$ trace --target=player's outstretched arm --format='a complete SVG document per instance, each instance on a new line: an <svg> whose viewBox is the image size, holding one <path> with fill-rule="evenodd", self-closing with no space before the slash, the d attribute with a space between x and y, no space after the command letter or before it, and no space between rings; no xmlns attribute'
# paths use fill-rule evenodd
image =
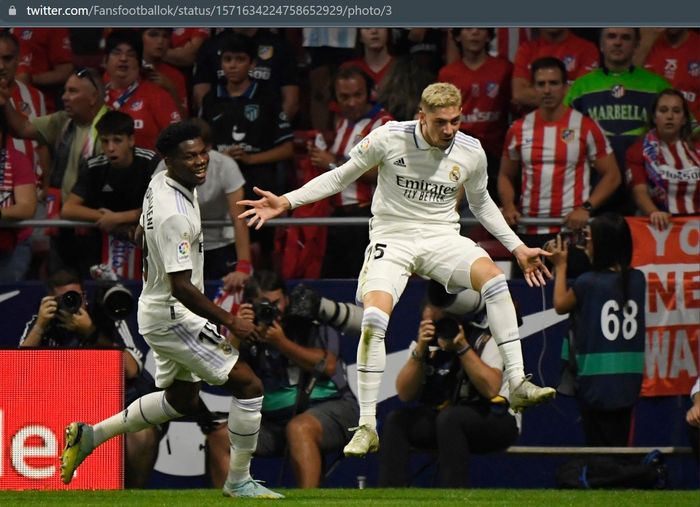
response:
<svg viewBox="0 0 700 507"><path fill-rule="evenodd" d="M552 275L542 260L542 256L551 256L552 254L540 248L532 248L528 247L523 244L514 249L513 253L524 274L525 279L530 287L537 286L537 287L544 286L546 282L545 278L552 278Z"/></svg>
<svg viewBox="0 0 700 507"><path fill-rule="evenodd" d="M241 200L236 203L241 206L247 206L251 208L238 215L238 218L247 220L247 225L252 228L254 225L256 230L261 228L264 223L269 220L278 216L291 207L290 203L286 197L282 196L278 196L271 192L263 190L254 186L254 192L262 197L257 200Z"/></svg>

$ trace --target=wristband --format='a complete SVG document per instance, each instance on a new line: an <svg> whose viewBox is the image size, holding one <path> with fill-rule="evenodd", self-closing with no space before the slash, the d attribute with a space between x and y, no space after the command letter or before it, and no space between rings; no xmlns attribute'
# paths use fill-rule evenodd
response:
<svg viewBox="0 0 700 507"><path fill-rule="evenodd" d="M423 357L417 354L415 349L414 348L411 352L411 358L416 361L418 362L422 362Z"/></svg>
<svg viewBox="0 0 700 507"><path fill-rule="evenodd" d="M239 272L250 275L252 272L252 265L250 261L246 260L239 260L236 265L236 271Z"/></svg>
<svg viewBox="0 0 700 507"><path fill-rule="evenodd" d="M588 200L587 200L580 206L584 209L590 213L593 211L593 207L592 203Z"/></svg>
<svg viewBox="0 0 700 507"><path fill-rule="evenodd" d="M464 355L467 351L471 349L472 347L467 343L465 346L460 349L456 351L456 355L460 357Z"/></svg>

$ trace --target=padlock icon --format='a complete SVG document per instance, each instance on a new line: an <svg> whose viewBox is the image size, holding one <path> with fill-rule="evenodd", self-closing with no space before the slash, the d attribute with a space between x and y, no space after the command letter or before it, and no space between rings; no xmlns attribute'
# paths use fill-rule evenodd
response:
<svg viewBox="0 0 700 507"><path fill-rule="evenodd" d="M16 13L16 9L14 5L10 5L8 9L8 14L11 16L16 16L17 12Z"/></svg>

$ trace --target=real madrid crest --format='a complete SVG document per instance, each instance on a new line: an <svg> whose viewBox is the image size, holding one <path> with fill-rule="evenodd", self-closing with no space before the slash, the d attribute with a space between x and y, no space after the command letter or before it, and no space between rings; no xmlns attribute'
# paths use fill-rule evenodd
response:
<svg viewBox="0 0 700 507"><path fill-rule="evenodd" d="M231 344L226 341L223 341L219 343L218 347L222 350L224 354L229 355L233 352L233 348Z"/></svg>
<svg viewBox="0 0 700 507"><path fill-rule="evenodd" d="M451 170L449 174L449 179L453 182L458 182L461 176L461 174L460 169L458 165L454 165Z"/></svg>

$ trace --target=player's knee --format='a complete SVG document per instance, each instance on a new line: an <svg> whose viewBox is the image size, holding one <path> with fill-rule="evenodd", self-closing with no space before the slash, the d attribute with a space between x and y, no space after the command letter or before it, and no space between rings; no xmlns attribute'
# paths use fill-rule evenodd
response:
<svg viewBox="0 0 700 507"><path fill-rule="evenodd" d="M236 398L243 399L259 398L263 396L264 390L262 382L258 377L251 372L251 375L247 377L241 382L239 382L232 386L231 392Z"/></svg>
<svg viewBox="0 0 700 507"><path fill-rule="evenodd" d="M372 330L373 332L384 333L388 326L389 316L386 312L376 307L372 306L366 308L363 313L362 328Z"/></svg>

